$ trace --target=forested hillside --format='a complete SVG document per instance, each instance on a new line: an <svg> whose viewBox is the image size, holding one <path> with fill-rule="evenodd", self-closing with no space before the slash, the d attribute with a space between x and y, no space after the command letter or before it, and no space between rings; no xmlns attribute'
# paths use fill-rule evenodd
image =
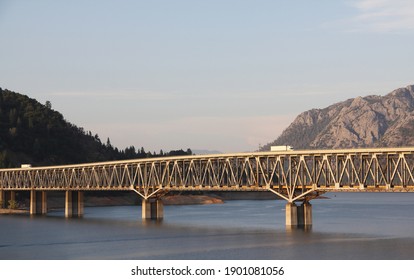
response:
<svg viewBox="0 0 414 280"><path fill-rule="evenodd" d="M108 138L104 144L98 136L65 120L62 114L52 109L52 105L49 101L44 105L29 97L9 90L0 88L0 167L18 167L22 164L27 163L36 166L56 164L62 164L81 163L112 160L150 157L157 156L178 155L191 154L191 150L180 150L167 153L162 152L156 153L146 152L144 148L136 150L133 145L121 151L112 146Z"/></svg>

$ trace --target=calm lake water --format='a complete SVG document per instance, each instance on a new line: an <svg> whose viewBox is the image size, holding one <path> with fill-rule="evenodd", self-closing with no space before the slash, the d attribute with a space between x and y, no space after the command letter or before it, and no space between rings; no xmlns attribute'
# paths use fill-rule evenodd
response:
<svg viewBox="0 0 414 280"><path fill-rule="evenodd" d="M83 218L65 219L60 211L50 213L46 216L4 215L0 216L0 259L18 260L53 259L212 259L287 259L292 260L315 259L414 259L414 194L406 193L334 193L326 195L331 199L313 200L313 227L309 230L300 229L290 230L285 229L285 202L280 200L252 201L229 201L224 204L188 206L165 206L164 213L165 217L162 222L141 222L141 206L103 207L87 207Z"/></svg>

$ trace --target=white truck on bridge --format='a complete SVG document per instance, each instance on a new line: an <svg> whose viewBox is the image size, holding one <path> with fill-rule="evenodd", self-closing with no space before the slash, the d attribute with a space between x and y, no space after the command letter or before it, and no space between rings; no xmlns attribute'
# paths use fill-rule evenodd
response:
<svg viewBox="0 0 414 280"><path fill-rule="evenodd" d="M293 147L292 147L288 145L284 145L280 146L271 146L270 152L271 150L271 152L282 151L293 151Z"/></svg>

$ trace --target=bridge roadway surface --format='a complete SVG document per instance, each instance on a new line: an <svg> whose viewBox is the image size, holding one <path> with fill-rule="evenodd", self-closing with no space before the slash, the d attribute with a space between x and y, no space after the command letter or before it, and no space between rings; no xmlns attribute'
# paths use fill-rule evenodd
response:
<svg viewBox="0 0 414 280"><path fill-rule="evenodd" d="M171 191L269 191L287 201L286 210L286 224L310 224L306 220L307 215L311 225L311 209L310 200L326 192L414 192L414 147L347 149L341 150L304 150L206 155L154 158L69 165L25 168L0 169L0 200L4 206L8 198L12 197L16 191L31 191L31 214L47 212L47 191L66 191L66 216L70 217L73 213L83 215L83 191L133 191L142 197L143 218L163 218L163 210L161 197ZM296 201L304 202L299 208L295 206ZM40 192L42 195L41 199L35 194Z"/></svg>

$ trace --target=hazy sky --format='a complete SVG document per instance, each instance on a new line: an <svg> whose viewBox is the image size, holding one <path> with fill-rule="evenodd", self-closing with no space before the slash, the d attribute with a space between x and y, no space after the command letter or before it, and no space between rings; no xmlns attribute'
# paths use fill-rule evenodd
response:
<svg viewBox="0 0 414 280"><path fill-rule="evenodd" d="M113 145L122 148L131 145L157 151L183 148L219 150L224 152L251 151L275 139L297 114L312 108L322 108L339 101L370 94L384 95L394 89L414 83L414 0L329 0L321 1L233 0L186 0L114 1L0 0L0 86L29 96L43 103L47 100L71 122L99 134L103 142L109 137Z"/></svg>

